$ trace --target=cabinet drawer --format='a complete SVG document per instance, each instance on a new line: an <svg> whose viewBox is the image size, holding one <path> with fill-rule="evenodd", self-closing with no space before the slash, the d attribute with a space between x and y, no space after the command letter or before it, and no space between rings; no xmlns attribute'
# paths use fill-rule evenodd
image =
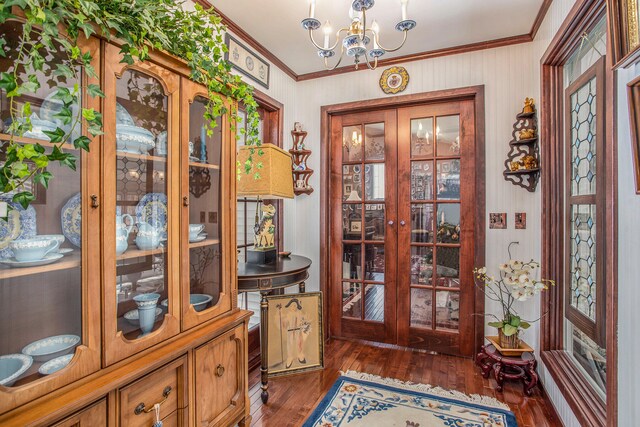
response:
<svg viewBox="0 0 640 427"><path fill-rule="evenodd" d="M186 387L187 381L186 377L187 373L186 355L179 359L146 375L140 379L124 387L119 390L119 425L123 427L147 427L152 425L155 419L153 408L154 404L162 402L160 415L163 417L186 407L187 402Z"/></svg>
<svg viewBox="0 0 640 427"><path fill-rule="evenodd" d="M196 425L209 427L227 424L229 418L235 416L244 409L246 396L247 367L245 325L243 324L205 344L195 349L195 403Z"/></svg>
<svg viewBox="0 0 640 427"><path fill-rule="evenodd" d="M107 426L107 408L106 399L103 399L98 402L76 413L53 425L52 427L84 427Z"/></svg>

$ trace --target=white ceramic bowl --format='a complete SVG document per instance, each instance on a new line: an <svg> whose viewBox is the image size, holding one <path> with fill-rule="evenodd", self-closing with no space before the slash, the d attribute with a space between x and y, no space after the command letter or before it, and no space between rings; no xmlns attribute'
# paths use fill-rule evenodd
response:
<svg viewBox="0 0 640 427"><path fill-rule="evenodd" d="M11 354L0 356L0 385L7 387L11 387L19 377L31 367L33 360L30 356L22 354Z"/></svg>
<svg viewBox="0 0 640 427"><path fill-rule="evenodd" d="M49 337L36 341L23 348L22 353L29 356L33 357L34 361L39 362L44 362L69 353L80 343L80 337L75 335L68 334Z"/></svg>
<svg viewBox="0 0 640 427"><path fill-rule="evenodd" d="M67 354L69 355L60 356L42 364L38 371L42 375L50 375L66 367L70 362L75 354Z"/></svg>

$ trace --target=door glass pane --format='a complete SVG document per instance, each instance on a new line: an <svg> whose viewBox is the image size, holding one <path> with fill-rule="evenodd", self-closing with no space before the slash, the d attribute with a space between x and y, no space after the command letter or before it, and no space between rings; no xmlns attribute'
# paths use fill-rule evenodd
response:
<svg viewBox="0 0 640 427"><path fill-rule="evenodd" d="M448 203L446 204L438 204L437 220L438 224L437 243L459 243L461 234L460 221L460 204L454 203Z"/></svg>
<svg viewBox="0 0 640 427"><path fill-rule="evenodd" d="M432 291L427 289L413 288L411 290L411 302L410 323L412 327L431 328L432 326Z"/></svg>
<svg viewBox="0 0 640 427"><path fill-rule="evenodd" d="M460 296L459 292L447 291L436 291L436 325L437 329L441 329L457 331L459 326L459 321L460 311L459 313Z"/></svg>
<svg viewBox="0 0 640 427"><path fill-rule="evenodd" d="M362 201L362 165L343 165L343 200L348 201Z"/></svg>
<svg viewBox="0 0 640 427"><path fill-rule="evenodd" d="M437 272L437 286L450 287L459 287L459 273L460 263L459 256L460 248L454 247L437 247L436 250Z"/></svg>
<svg viewBox="0 0 640 427"><path fill-rule="evenodd" d="M580 195L595 194L596 188L596 116L597 112L596 93L596 78L594 78L570 96L571 119L571 195Z"/></svg>
<svg viewBox="0 0 640 427"><path fill-rule="evenodd" d="M0 355L4 358L0 376L5 387L19 387L54 373L49 367L53 364L63 369L68 365L77 347L86 343L82 342L83 331L82 280L82 241L83 233L81 182L84 165L80 158L81 153L68 143L61 149L76 156L76 171L52 161L46 169L54 176L47 189L30 178L19 191L31 190L35 198L26 210L12 199L16 192L2 192L0 202L6 204L7 216L0 218ZM43 131L54 131L58 126L67 133L71 131L71 125L67 125L54 116L62 110L62 103L55 98L59 88L72 88L79 81L52 75L52 69L62 58L52 54L36 76L41 86L36 92L13 97L13 107L21 111L28 101L31 106L31 130L25 118L19 118L24 137L43 146L47 155L52 153L50 139ZM6 20L0 27L0 39L7 44L3 48L7 56L0 58L0 71L13 73L14 69L18 42L23 30L21 23ZM10 101L3 89L0 93L0 132L8 132L12 121L9 109ZM8 144L3 141L0 145L0 164L6 160ZM78 105L71 105L74 118L78 111ZM92 151L99 149L91 145ZM79 129L73 136L79 136Z"/></svg>
<svg viewBox="0 0 640 427"><path fill-rule="evenodd" d="M431 285L431 281L433 270L433 251L432 247L422 246L412 246L411 251L411 283L421 285Z"/></svg>
<svg viewBox="0 0 640 427"><path fill-rule="evenodd" d="M363 139L361 126L351 126L343 127L343 162L358 162L362 160L362 151Z"/></svg>
<svg viewBox="0 0 640 427"><path fill-rule="evenodd" d="M433 200L433 161L414 161L411 165L411 200Z"/></svg>
<svg viewBox="0 0 640 427"><path fill-rule="evenodd" d="M217 304L220 297L222 282L222 274L220 253L221 249L220 210L220 161L222 142L222 131L221 120L217 119L218 125L209 137L206 130L204 115L206 111L207 100L199 96L190 104L189 111L189 214L188 237L189 244L190 284L190 302L196 311L202 311Z"/></svg>
<svg viewBox="0 0 640 427"><path fill-rule="evenodd" d="M452 116L438 117L436 121L437 157L451 156L456 156L460 154L460 124L459 115Z"/></svg>
<svg viewBox="0 0 640 427"><path fill-rule="evenodd" d="M361 244L344 244L343 259L343 279L350 279L361 280L363 275L361 262Z"/></svg>
<svg viewBox="0 0 640 427"><path fill-rule="evenodd" d="M385 245L377 245L365 244L365 280L371 281L384 282L385 276Z"/></svg>
<svg viewBox="0 0 640 427"><path fill-rule="evenodd" d="M169 202L167 198L167 156L172 142L168 136L168 99L160 82L155 78L136 70L126 70L117 81L116 90L116 169L116 285L121 288L131 283L131 292L118 298L117 318L118 330L123 332L125 337L132 340L143 336L158 328L161 324L168 305L167 271L168 249L168 222Z"/></svg>
<svg viewBox="0 0 640 427"><path fill-rule="evenodd" d="M343 204L343 236L344 240L362 240L362 205L358 204Z"/></svg>
<svg viewBox="0 0 640 427"><path fill-rule="evenodd" d="M377 123L375 124L369 124L365 125L365 161L369 161L384 160L385 156L385 130L384 123Z"/></svg>
<svg viewBox="0 0 640 427"><path fill-rule="evenodd" d="M596 320L597 287L596 276L596 211L596 205L571 205L570 242L570 271L571 275L570 294L570 305L593 321Z"/></svg>
<svg viewBox="0 0 640 427"><path fill-rule="evenodd" d="M433 133L433 118L414 119L411 120L411 156L414 157L427 156L425 157L433 156L434 152Z"/></svg>
<svg viewBox="0 0 640 427"><path fill-rule="evenodd" d="M375 201L384 200L385 196L385 164L364 164L365 172L365 199L369 201Z"/></svg>
<svg viewBox="0 0 640 427"><path fill-rule="evenodd" d="M365 320L369 320L383 322L384 320L384 285L365 285Z"/></svg>
<svg viewBox="0 0 640 427"><path fill-rule="evenodd" d="M385 232L385 204L365 204L365 240L369 241L374 240L384 240Z"/></svg>
<svg viewBox="0 0 640 427"><path fill-rule="evenodd" d="M460 199L460 160L456 159L452 160L437 160L437 198L440 200L451 200Z"/></svg>
<svg viewBox="0 0 640 427"><path fill-rule="evenodd" d="M347 317L360 319L362 312L362 304L361 283L346 282L342 282L342 297L343 317Z"/></svg>
<svg viewBox="0 0 640 427"><path fill-rule="evenodd" d="M429 243L433 241L433 206L430 204L411 204L411 241L421 243Z"/></svg>

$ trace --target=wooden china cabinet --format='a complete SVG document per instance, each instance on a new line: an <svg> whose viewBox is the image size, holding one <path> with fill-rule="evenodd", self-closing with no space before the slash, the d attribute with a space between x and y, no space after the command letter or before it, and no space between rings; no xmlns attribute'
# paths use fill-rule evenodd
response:
<svg viewBox="0 0 640 427"><path fill-rule="evenodd" d="M48 188L35 187L36 201L26 210L10 201L11 195L0 195L11 207L8 218L0 220L0 381L14 371L16 375L0 387L0 426L151 426L155 419L154 404L159 403L163 426L217 426L244 425L249 419L247 364L247 324L250 313L237 308L235 212L235 140L229 116L220 117L211 136L206 133L203 116L208 102L206 89L188 78L191 72L185 62L164 53L154 52L148 61L128 65L121 62L119 42L92 38L81 41L82 48L91 50L98 75L94 80L83 73L82 83L100 83L106 95L104 99L82 96L82 106L103 113L104 135L92 138L89 152L75 150L70 144L63 149L79 155L77 171L51 164L48 170L55 176ZM41 87L36 95L13 98L18 106L31 102L33 129L18 141L53 149L43 131L56 129L58 104L54 96L60 87L74 87L75 82L47 75L57 60L50 57L40 78ZM10 243L28 239L63 240L62 245L35 261L18 261ZM0 38L7 40L7 58L0 57L0 71L12 70L12 51L22 30L22 23L16 19L0 26ZM0 131L10 125L9 100L3 91L0 98ZM4 145L10 137L0 132L0 141ZM77 131L91 137L85 128Z"/></svg>

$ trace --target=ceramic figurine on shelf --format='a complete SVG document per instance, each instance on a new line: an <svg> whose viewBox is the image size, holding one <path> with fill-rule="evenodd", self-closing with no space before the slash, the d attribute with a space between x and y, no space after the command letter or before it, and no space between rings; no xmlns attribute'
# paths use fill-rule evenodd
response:
<svg viewBox="0 0 640 427"><path fill-rule="evenodd" d="M535 129L524 129L519 132L519 136L520 140L530 139L535 137L536 135L536 133Z"/></svg>
<svg viewBox="0 0 640 427"><path fill-rule="evenodd" d="M298 179L300 180L296 180L295 187L298 189L306 189L306 185L304 180L302 179Z"/></svg>
<svg viewBox="0 0 640 427"><path fill-rule="evenodd" d="M299 122L295 122L294 125L294 131L297 132L301 132L303 131L302 126L303 125Z"/></svg>
<svg viewBox="0 0 640 427"><path fill-rule="evenodd" d="M517 161L512 161L511 163L510 161L509 167L511 171L518 171L520 168L520 163Z"/></svg>
<svg viewBox="0 0 640 427"><path fill-rule="evenodd" d="M532 98L526 98L524 103L524 107L522 113L525 114L529 114L535 112L535 106L534 99Z"/></svg>
<svg viewBox="0 0 640 427"><path fill-rule="evenodd" d="M299 171L303 171L307 169L304 161L303 161L298 164L294 166L294 170Z"/></svg>
<svg viewBox="0 0 640 427"><path fill-rule="evenodd" d="M539 166L536 160L533 156L529 155L527 155L522 159L521 163L524 169L531 170L531 169L535 169Z"/></svg>

